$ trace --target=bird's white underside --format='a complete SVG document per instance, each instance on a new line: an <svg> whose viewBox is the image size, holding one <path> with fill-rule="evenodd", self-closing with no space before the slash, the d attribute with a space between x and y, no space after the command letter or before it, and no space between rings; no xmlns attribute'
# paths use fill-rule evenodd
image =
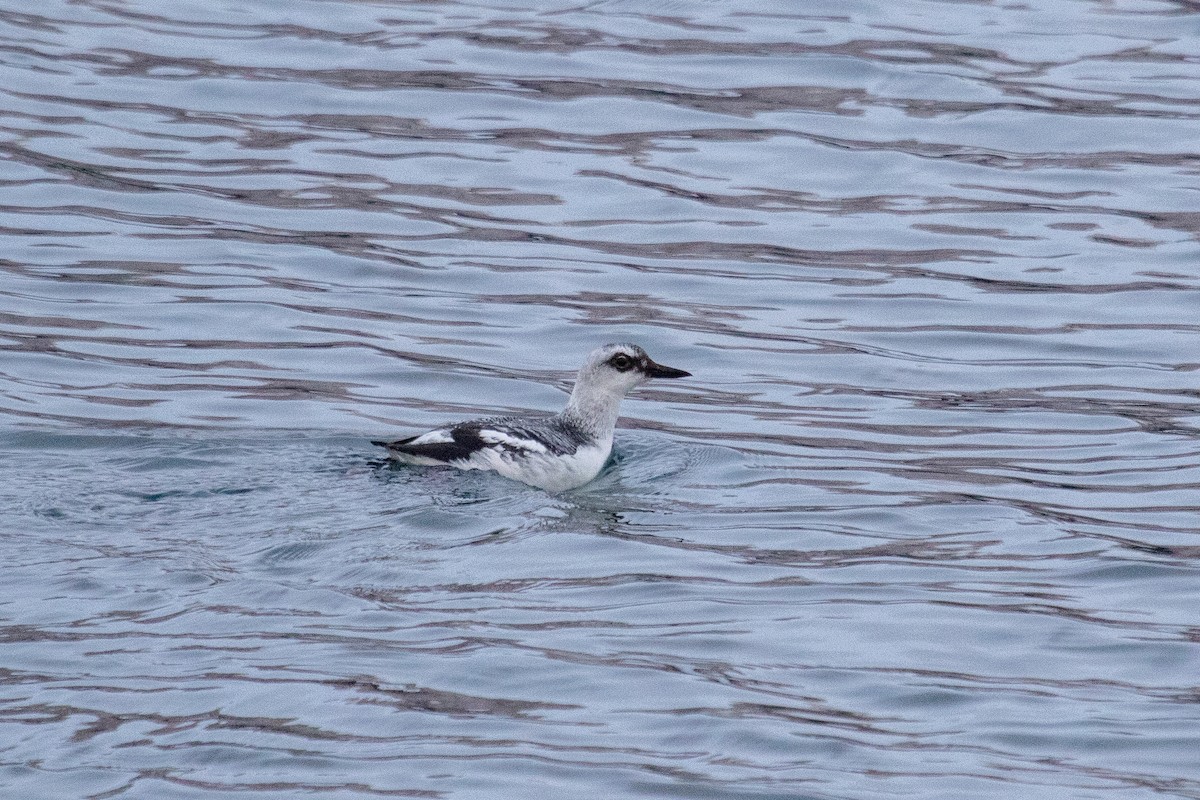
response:
<svg viewBox="0 0 1200 800"><path fill-rule="evenodd" d="M531 448L524 452L516 451L499 443L476 451L464 459L445 461L403 453L392 453L392 458L399 462L424 466L444 465L466 470L492 470L503 476L549 491L562 491L577 487L594 479L602 469L611 451L611 441L597 446L586 446L569 455L552 455L539 445L541 452L536 452ZM528 444L528 440L505 437Z"/></svg>

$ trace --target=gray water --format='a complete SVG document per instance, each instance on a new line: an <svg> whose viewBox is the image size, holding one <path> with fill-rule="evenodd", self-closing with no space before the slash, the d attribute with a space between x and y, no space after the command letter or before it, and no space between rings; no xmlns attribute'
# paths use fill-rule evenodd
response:
<svg viewBox="0 0 1200 800"><path fill-rule="evenodd" d="M530 2L7 0L0 10L0 785L10 798L889 798L1200 798L1200 9L1191 2L701 2ZM695 377L649 385L627 399L613 462L592 485L555 496L481 473L389 468L369 442L476 415L557 409L584 354L600 343L625 339Z"/></svg>

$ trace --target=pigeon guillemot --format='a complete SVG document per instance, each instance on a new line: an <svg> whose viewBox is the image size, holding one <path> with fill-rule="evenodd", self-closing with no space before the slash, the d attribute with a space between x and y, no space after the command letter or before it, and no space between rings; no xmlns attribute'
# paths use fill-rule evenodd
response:
<svg viewBox="0 0 1200 800"><path fill-rule="evenodd" d="M466 470L493 470L501 475L552 492L575 488L595 479L610 456L620 402L628 391L652 378L678 378L690 376L688 372L654 363L642 348L633 344L606 344L593 351L579 372L565 409L557 415L535 417L499 417L467 421L397 441L372 443L385 447L393 460L416 465L446 465Z"/></svg>

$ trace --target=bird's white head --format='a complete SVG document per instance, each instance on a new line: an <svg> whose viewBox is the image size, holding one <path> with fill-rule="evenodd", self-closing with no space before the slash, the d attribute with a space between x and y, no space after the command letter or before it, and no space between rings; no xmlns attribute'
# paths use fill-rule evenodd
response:
<svg viewBox="0 0 1200 800"><path fill-rule="evenodd" d="M583 383L595 390L623 395L633 388L653 378L675 378L688 377L690 373L655 363L639 345L629 343L605 344L592 351L578 375L577 384Z"/></svg>
<svg viewBox="0 0 1200 800"><path fill-rule="evenodd" d="M654 378L678 378L691 376L688 372L654 362L641 347L634 343L605 344L590 353L586 362L579 372L568 405L568 411L581 421L600 430L607 430L610 434L615 423L621 399L632 389Z"/></svg>

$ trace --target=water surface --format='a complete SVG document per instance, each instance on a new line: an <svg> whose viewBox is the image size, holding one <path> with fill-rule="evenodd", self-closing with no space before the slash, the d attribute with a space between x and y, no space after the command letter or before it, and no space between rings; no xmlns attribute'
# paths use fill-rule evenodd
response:
<svg viewBox="0 0 1200 800"><path fill-rule="evenodd" d="M812 798L1200 798L1200 515L1198 12L1189 2L731 2L243 2L220 4L49 0L0 12L0 787L16 798ZM556 409L590 348L625 339L696 377L648 386L627 400L614 461L596 482L554 496L483 474L388 468L368 442L473 415Z"/></svg>

